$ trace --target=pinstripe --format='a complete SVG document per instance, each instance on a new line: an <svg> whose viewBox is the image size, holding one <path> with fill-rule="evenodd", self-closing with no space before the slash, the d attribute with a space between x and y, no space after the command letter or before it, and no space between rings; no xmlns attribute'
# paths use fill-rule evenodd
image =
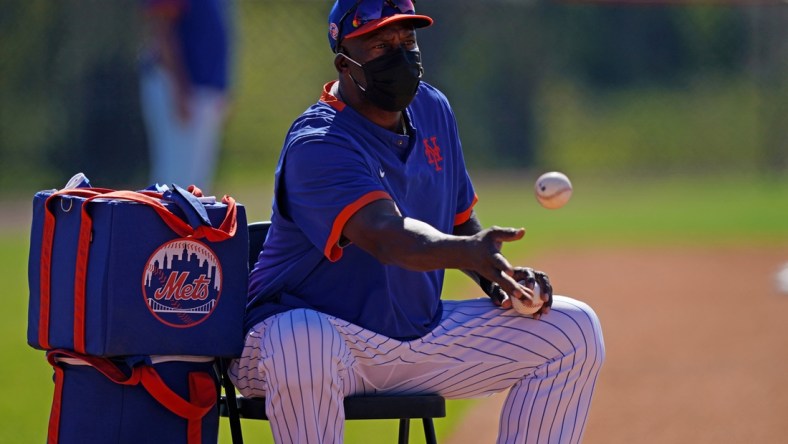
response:
<svg viewBox="0 0 788 444"><path fill-rule="evenodd" d="M528 426L534 419L535 408L529 408L527 413L528 419L524 422L526 429L521 431L522 422L518 420L523 417L526 406L530 406L532 402L539 400L538 395L541 391L541 388L544 381L540 379L526 381L526 391L520 396L521 400L518 402L513 402L518 399L516 397L512 397L513 403L512 407L517 407L517 414L510 417L510 420L518 426L516 430L515 436L525 433L527 437L529 432L536 432L537 436L540 431L540 429L531 430ZM534 401L529 402L528 399L533 399ZM546 371L545 377L549 371ZM535 389L532 387L535 385Z"/></svg>
<svg viewBox="0 0 788 444"><path fill-rule="evenodd" d="M267 411L271 419L276 442L342 442L344 426L343 396L378 393L394 395L405 394L438 393L448 398L480 397L509 389L500 415L498 443L576 443L582 438L595 385L604 356L604 347L596 315L586 305L567 298L556 296L553 311L538 321L495 307L488 300L444 301L444 318L433 331L421 338L410 341L392 339L337 318L310 310L298 309L269 318L254 327L249 334L242 358L234 362L230 372L244 396L268 396Z"/></svg>
<svg viewBox="0 0 788 444"><path fill-rule="evenodd" d="M306 416L306 406L308 401L305 397L304 393L302 389L305 383L301 378L301 372L302 366L297 358L294 363L296 379L298 383L293 386L291 382L290 372L285 372L287 392L291 399L290 402L293 407L293 417L288 422L288 430L291 424L300 432L298 425L298 421L295 412L296 406L301 406L302 419L311 418ZM307 334L300 337L296 333L294 326L295 322L295 316L302 313L306 319L306 313L292 312L287 313L292 317L289 327L291 331L290 338L295 342L293 352L300 352L300 348L298 342L300 340L305 340L308 342L310 337L308 323L307 326ZM311 360L311 355L307 347L306 359ZM298 399L298 403L293 396L294 390ZM285 355L282 360L287 363L287 356ZM308 440L309 438L308 430L305 434ZM302 355L298 355L303 359Z"/></svg>
<svg viewBox="0 0 788 444"><path fill-rule="evenodd" d="M281 416L274 411L276 405L278 404L281 409L282 405L275 402L278 395L269 390L269 394L266 399L266 412L269 418L280 418L279 421L282 421ZM263 348L265 356L270 357L274 352L274 346L273 335L268 335L266 336L260 335L261 339L265 341ZM271 421L272 431L277 442L286 442L283 437L281 427L277 427L277 421ZM273 376L277 373L263 368L261 374L262 373ZM261 360L260 365L264 367L264 366L268 359Z"/></svg>
<svg viewBox="0 0 788 444"><path fill-rule="evenodd" d="M329 404L325 407L330 410L324 411L323 408L323 394L321 391L321 394L317 409L319 417L325 418L321 435L325 437L329 433L328 427L331 417L331 412ZM325 374L328 371L326 362L321 361L321 373ZM324 348L324 341L325 337L321 333L320 338L320 349ZM324 327L323 324L324 321L322 317L318 316L317 319L321 327L321 331ZM333 350L333 339L332 341L331 354L334 355ZM336 424L336 416L334 419L334 424Z"/></svg>
<svg viewBox="0 0 788 444"><path fill-rule="evenodd" d="M576 389L578 379L575 379L569 399L563 413L561 422L565 422L567 413ZM583 330L577 322L577 321L567 316L569 320L576 325L583 339L584 346L583 349L587 358L588 353L588 344ZM562 390L558 403L557 401L550 429L549 428L551 434L555 423L555 419L558 417L558 413L564 393ZM582 374L587 360L583 358L579 373ZM572 424L573 428L569 439L574 435L575 428L577 424L573 420ZM559 434L559 442L562 441L564 429L561 427ZM573 367L575 361L576 353L577 349L576 348L572 354L573 358ZM576 418L579 412L576 409L575 416ZM559 311L558 313L566 316L565 314ZM567 383L569 378L569 374L567 374Z"/></svg>
<svg viewBox="0 0 788 444"><path fill-rule="evenodd" d="M309 322L306 322L309 314L308 312L299 313L297 312L292 315L301 314L303 315L306 327L308 333L301 339L306 341L306 356L308 365L306 366L310 373L310 378L307 380L302 380L301 376L303 365L303 357L298 361L296 362L298 385L299 392L302 409L303 418L311 418L311 416L307 416L306 407L310 404L311 400L307 399L311 393L305 393L303 389L305 386L308 387L314 379L312 379L312 365L313 367L311 343L312 334L308 332L311 330ZM316 421L321 418L318 411L315 420ZM293 332L293 337L297 337L294 330ZM324 364L321 360L321 368ZM309 433L307 433L307 437L309 440ZM322 395L323 391L318 393ZM316 432L318 430L316 426L315 428Z"/></svg>
<svg viewBox="0 0 788 444"><path fill-rule="evenodd" d="M594 338L590 343L594 345L594 361L589 370L589 377L584 380L577 402L575 416L583 418L577 431L579 440L585 427L597 378L601 369L601 365L604 358L604 352L601 335L601 331L596 322L597 328L593 330ZM586 399L585 403L581 405L583 393L586 393ZM589 318L589 323L594 324L594 320ZM575 437L575 431L574 429L571 438Z"/></svg>
<svg viewBox="0 0 788 444"><path fill-rule="evenodd" d="M590 379L591 389L587 397L588 401L583 409L584 417L581 426L581 430L584 429L587 418L589 408L595 385L596 380L602 365L597 365L598 359L601 364L600 349L595 347L594 362L591 369L595 369L593 377L589 378L584 381L583 388L581 391L581 397ZM580 407L580 399L577 400L575 416L579 416L581 414ZM593 325L594 321L587 313L586 315L587 321ZM578 305L572 302L568 302L569 304L579 308ZM596 343L600 342L601 337L593 342ZM571 438L574 438L574 429ZM595 331L595 337L597 334Z"/></svg>
<svg viewBox="0 0 788 444"><path fill-rule="evenodd" d="M525 422L521 420L524 415L525 406L528 405L527 400L531 394L530 385L536 383L537 387L541 385L541 381L530 380L520 382L521 387L524 383L526 386L525 391L518 396L512 396L509 404L510 412L509 418L510 424L515 424L514 436L517 436L528 430L528 426L533 416L534 409L528 409L527 414L528 418ZM522 430L524 426L526 430Z"/></svg>
<svg viewBox="0 0 788 444"><path fill-rule="evenodd" d="M545 420L548 419L547 411L550 404L549 397L546 401L540 416L537 438L537 442L540 442L540 438L544 427ZM552 394L556 393L554 389L557 381L563 373L563 359L558 360L557 376L551 379L548 393ZM559 399L555 402L556 413L564 394L564 390L563 389L558 392ZM550 441L552 430L549 426L547 432L548 436L546 440ZM566 377L566 381L568 382L569 375L567 372ZM574 353L572 353L573 359L573 367L574 365ZM560 434L559 436L559 443L560 441ZM566 358L566 355L562 356Z"/></svg>
<svg viewBox="0 0 788 444"><path fill-rule="evenodd" d="M596 365L597 361L600 358L599 351L595 346L594 351L594 361L589 367L589 372L593 372L595 373L593 377L585 378L583 381L583 386L578 394L578 398L575 407L575 417L580 416L581 414L581 405L582 395L586 388L586 386L591 379L592 388L599 372L599 366ZM588 362L588 354L590 351L589 342L592 344L599 342L598 340L590 341L585 337L585 332L579 325L577 320L573 319L571 320L577 324L578 324L578 328L583 336L585 343L586 359L583 360L583 367L581 367L581 374ZM585 422L588 416L588 409L591 399L591 394L589 394L587 404L583 410L583 417L580 426L581 430L585 428ZM589 324L594 325L594 320L589 317L585 312L581 312L584 313ZM573 429L569 439L574 438L575 433L575 429ZM577 385L577 380L575 380L574 389ZM577 308L577 304L569 303ZM577 426L576 421L573 425ZM569 407L567 404L567 410Z"/></svg>
<svg viewBox="0 0 788 444"><path fill-rule="evenodd" d="M564 396L564 390L561 390L559 394L559 398L555 404L555 410L552 416L552 420L547 432L549 442L552 435L553 424L555 424L555 420L558 415L558 411ZM539 429L538 428L537 442L539 442L545 419L548 418L547 413L548 406L546 404L543 412ZM566 339L571 342L570 338L565 331L556 325L546 321L546 323L554 326L561 334ZM575 367L577 347L573 347L572 353L568 354L572 356L572 365L569 367ZM563 362L563 358L559 363L558 375L562 375ZM549 391L552 392L557 379L553 379ZM562 442L561 440L563 432L563 427L559 433L558 442ZM569 372L566 375L566 383L569 383ZM555 313L563 315L564 313L558 311ZM582 374L582 367L582 363L580 371ZM560 422L563 423L565 419L565 414L564 419ZM566 353L562 358L567 356ZM582 329L580 329L581 335L582 333ZM584 334L583 339L585 343Z"/></svg>
<svg viewBox="0 0 788 444"><path fill-rule="evenodd" d="M341 441L344 431L343 427L344 423L344 411L341 399L335 399L332 392L332 396L329 400L329 412L326 416L325 427L333 429L334 433L334 439ZM350 362L351 355L347 344L343 343L336 334L330 334L331 341L330 356L342 356L340 362ZM332 327L323 316L318 316L321 323L322 331L332 331ZM340 378L341 388L344 394L344 379ZM330 364L325 366L326 371L331 368ZM324 436L332 436L329 432Z"/></svg>
<svg viewBox="0 0 788 444"><path fill-rule="evenodd" d="M292 394L287 390L283 396L279 391L274 392L275 396L268 402L268 405L273 405L278 404L286 407L290 407L293 415L293 420L296 416L295 408L296 406L293 401ZM285 350L285 343L281 340L276 343L278 344L280 349L282 357L281 360L281 364L283 367L283 371L278 371L268 372L282 377L287 381L289 378L289 374L287 366L287 360ZM283 416L276 415L268 418L274 418L273 422L275 423L277 427L281 427L281 422L284 421L284 425L288 433L291 442L295 442L290 427L291 423L295 424L295 421L289 420L286 412ZM275 397L283 397L286 395L289 399L289 403L273 403L276 399ZM280 339L282 337L281 330L283 326L280 322L277 326ZM286 316L292 317L292 312L286 314ZM289 325L292 326L292 321Z"/></svg>
<svg viewBox="0 0 788 444"><path fill-rule="evenodd" d="M582 432L585 428L585 425L588 418L588 412L590 409L591 401L595 390L596 380L601 370L601 365L594 373L592 379L595 381L591 384L591 388L586 396L587 400L584 406L583 411L585 414L581 426L579 434L582 434ZM577 441L580 442L581 435L579 435ZM574 433L573 436L574 439Z"/></svg>

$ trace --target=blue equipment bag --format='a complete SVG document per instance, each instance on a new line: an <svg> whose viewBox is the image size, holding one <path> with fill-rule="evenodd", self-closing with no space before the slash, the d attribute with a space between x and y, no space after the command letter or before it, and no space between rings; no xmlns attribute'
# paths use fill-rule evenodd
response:
<svg viewBox="0 0 788 444"><path fill-rule="evenodd" d="M83 355L65 350L52 350L46 355L55 372L55 388L48 432L47 444L69 444L96 443L119 444L163 443L174 444L215 444L218 439L218 410L217 406L218 380L211 358L184 357L156 357L119 360ZM192 358L190 361L171 360Z"/></svg>
<svg viewBox="0 0 788 444"><path fill-rule="evenodd" d="M36 349L67 349L94 356L157 355L190 355L228 357L239 356L243 346L243 318L247 296L248 272L248 236L245 208L227 195L219 202L201 196L199 190L191 187L189 191L174 186L163 193L150 191L117 191L88 187L38 192L34 198L28 275L30 292L28 319L28 343Z"/></svg>

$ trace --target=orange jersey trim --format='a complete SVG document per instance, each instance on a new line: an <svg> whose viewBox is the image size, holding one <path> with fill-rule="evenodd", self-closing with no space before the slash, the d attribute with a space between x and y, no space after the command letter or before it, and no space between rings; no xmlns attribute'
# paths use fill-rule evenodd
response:
<svg viewBox="0 0 788 444"><path fill-rule="evenodd" d="M470 207L461 213L457 214L454 219L454 226L460 225L468 221L470 218L474 207L478 201L478 196L474 194L474 197Z"/></svg>
<svg viewBox="0 0 788 444"><path fill-rule="evenodd" d="M333 86L337 81L332 81L324 84L322 95L321 93L320 101L324 102L339 112L343 111L343 110L347 105L342 101L335 96L331 94L331 90Z"/></svg>
<svg viewBox="0 0 788 444"><path fill-rule="evenodd" d="M392 199L388 193L383 191L372 191L362 196L358 199L345 207L338 215L334 221L331 232L324 248L324 255L332 262L338 261L342 256L342 249L339 245L340 238L345 225L350 218L360 209L373 201L385 199Z"/></svg>

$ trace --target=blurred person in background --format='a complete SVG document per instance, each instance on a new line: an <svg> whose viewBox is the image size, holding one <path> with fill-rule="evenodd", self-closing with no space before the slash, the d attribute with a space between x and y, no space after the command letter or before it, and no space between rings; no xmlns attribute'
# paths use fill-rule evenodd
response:
<svg viewBox="0 0 788 444"><path fill-rule="evenodd" d="M231 8L228 0L141 0L146 24L146 39L141 61L141 99L142 111L148 135L150 159L150 179L152 183L169 184L175 183L185 187L193 184L204 190L211 189L220 148L221 134L226 120L229 85Z"/></svg>

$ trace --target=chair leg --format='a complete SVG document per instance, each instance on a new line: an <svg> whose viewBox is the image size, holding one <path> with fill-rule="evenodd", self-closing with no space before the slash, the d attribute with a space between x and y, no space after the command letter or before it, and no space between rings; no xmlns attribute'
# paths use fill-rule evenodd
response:
<svg viewBox="0 0 788 444"><path fill-rule="evenodd" d="M437 444L437 440L434 426L432 418L423 418L423 422L425 438L426 444Z"/></svg>
<svg viewBox="0 0 788 444"><path fill-rule="evenodd" d="M407 444L409 440L409 431L410 419L406 418L400 418L399 431L398 444Z"/></svg>
<svg viewBox="0 0 788 444"><path fill-rule="evenodd" d="M225 399L228 415L231 433L232 441L233 444L243 444L243 439L239 413L235 393L235 387L229 379L227 371L229 362L229 359L218 358L218 364L221 382L225 392Z"/></svg>

